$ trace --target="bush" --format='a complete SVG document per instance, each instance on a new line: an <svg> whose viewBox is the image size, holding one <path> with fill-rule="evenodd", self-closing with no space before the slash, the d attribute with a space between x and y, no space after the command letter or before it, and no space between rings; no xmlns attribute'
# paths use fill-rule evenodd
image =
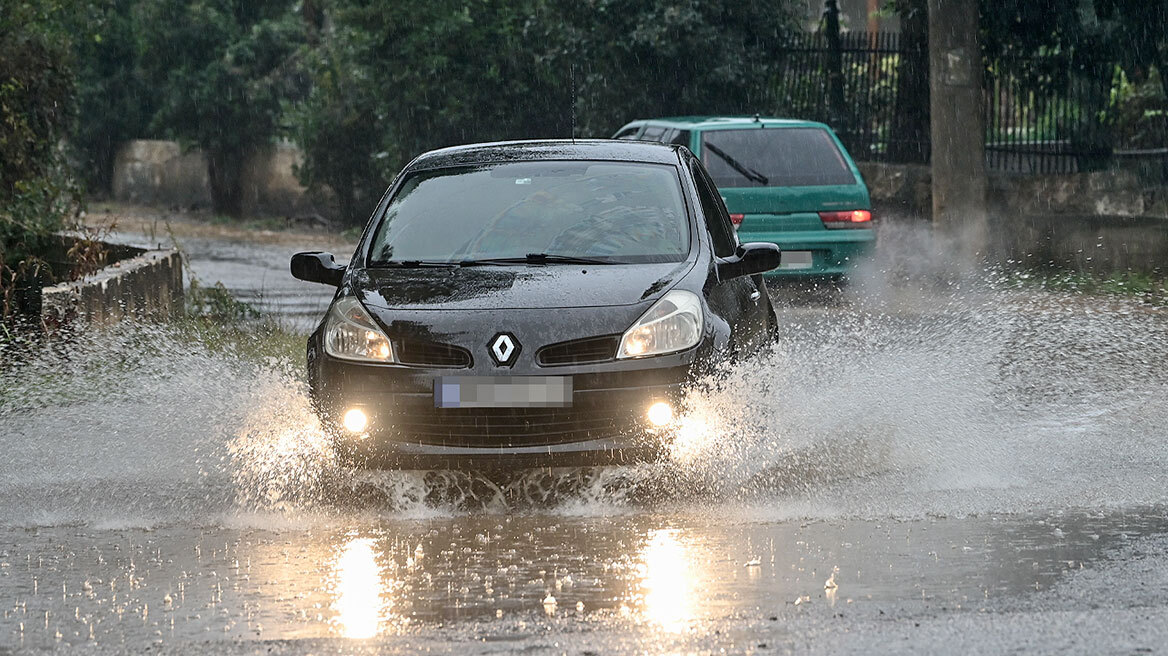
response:
<svg viewBox="0 0 1168 656"><path fill-rule="evenodd" d="M295 107L290 120L307 159L300 171L302 182L313 187L327 185L335 192L346 223L362 223L394 173L411 157L428 149L468 142L523 138L607 137L626 120L669 114L767 112L773 105L773 81L782 45L797 28L795 5L755 0L592 0L573 2L546 0L435 0L425 3L402 3L395 0L337 0L333 5L333 29L323 32L320 45L311 41L304 56L313 87L307 99Z"/></svg>
<svg viewBox="0 0 1168 656"><path fill-rule="evenodd" d="M143 25L139 22L138 0L99 0L89 3L75 30L77 37L76 49L79 120L70 140L77 158L78 172L90 193L107 193L111 190L114 160L119 147L124 141L154 137L149 124L156 109L156 92L145 80L141 63Z"/></svg>
<svg viewBox="0 0 1168 656"><path fill-rule="evenodd" d="M296 63L290 59L302 37L300 18L284 0L208 0L202 3L185 0L156 0L141 3L144 75L159 98L151 128L188 146L199 146L206 156L214 211L238 217L242 209L241 169L247 155L273 140L279 131L282 103L295 95Z"/></svg>
<svg viewBox="0 0 1168 656"><path fill-rule="evenodd" d="M9 5L0 16L0 318L8 319L13 312L18 290L52 274L44 257L56 244L55 234L75 224L80 211L80 194L70 175L61 146L73 118L75 90L71 52L63 20L71 15L71 5L65 2Z"/></svg>

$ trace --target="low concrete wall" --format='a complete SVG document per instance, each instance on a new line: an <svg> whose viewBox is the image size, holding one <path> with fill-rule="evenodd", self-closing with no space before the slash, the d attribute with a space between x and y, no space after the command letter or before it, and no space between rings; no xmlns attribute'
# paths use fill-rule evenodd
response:
<svg viewBox="0 0 1168 656"><path fill-rule="evenodd" d="M1006 175L990 175L988 201L990 212L1019 215L1053 215L1146 217L1168 219L1168 180L1153 180L1129 170L1109 170L1089 173L1026 176ZM931 175L929 166L861 163L859 167L869 187L874 207L887 213L923 218L931 215Z"/></svg>
<svg viewBox="0 0 1168 656"><path fill-rule="evenodd" d="M1075 174L1030 176L990 175L987 199L995 251L1008 259L1034 264L1059 266L1105 273L1119 271L1168 272L1168 182L1125 169ZM927 220L931 215L931 176L929 166L863 163L859 166L869 187L875 214L897 220Z"/></svg>
<svg viewBox="0 0 1168 656"><path fill-rule="evenodd" d="M41 317L46 326L55 327L77 320L95 323L107 323L130 317L164 319L177 315L182 310L184 293L181 255L175 250L151 250L134 249L137 253L132 257L118 261L80 280L47 287L42 290Z"/></svg>
<svg viewBox="0 0 1168 656"><path fill-rule="evenodd" d="M135 140L124 143L115 158L112 189L114 198L121 201L191 208L209 208L212 204L206 159L200 151L194 150L183 153L177 141ZM268 146L251 154L244 163L241 176L243 210L248 214L299 217L314 216L320 213L315 203L295 176L295 168L303 162L303 153L295 145L285 142Z"/></svg>

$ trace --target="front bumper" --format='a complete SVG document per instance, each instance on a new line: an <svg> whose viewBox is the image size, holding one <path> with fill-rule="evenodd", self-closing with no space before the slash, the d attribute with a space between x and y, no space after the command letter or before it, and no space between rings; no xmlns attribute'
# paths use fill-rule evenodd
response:
<svg viewBox="0 0 1168 656"><path fill-rule="evenodd" d="M343 457L350 463L372 467L419 469L605 465L656 459L662 453L664 432L649 423L646 414L650 405L664 400L677 410L692 370L693 354L574 367L551 367L539 374L572 376L573 398L570 407L504 408L435 408L433 387L436 377L462 373L457 370L359 364L334 359L318 351L310 360L310 384L316 408ZM360 408L370 420L368 430L359 436L344 431L340 419L349 408Z"/></svg>
<svg viewBox="0 0 1168 656"><path fill-rule="evenodd" d="M663 446L647 434L639 441L607 439L532 447L478 448L419 444L407 442L378 440L368 444L351 438L342 438L337 445L347 461L358 466L381 469L468 469L481 470L550 467L576 467L618 465L657 460L664 452Z"/></svg>

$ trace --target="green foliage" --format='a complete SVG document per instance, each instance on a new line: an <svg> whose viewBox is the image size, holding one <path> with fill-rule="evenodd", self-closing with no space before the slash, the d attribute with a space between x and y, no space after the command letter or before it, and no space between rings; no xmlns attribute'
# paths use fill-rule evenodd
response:
<svg viewBox="0 0 1168 656"><path fill-rule="evenodd" d="M795 3L764 2L759 0L592 0L585 2L559 2L548 5L554 9L538 35L557 77L565 78L575 69L580 134L606 137L628 119L663 115L767 113L775 104L774 78L786 47L798 27Z"/></svg>
<svg viewBox="0 0 1168 656"><path fill-rule="evenodd" d="M188 318L204 318L228 322L259 318L260 314L255 308L234 298L220 281L208 288L192 278L185 294L185 312Z"/></svg>
<svg viewBox="0 0 1168 656"><path fill-rule="evenodd" d="M437 0L426 3L402 3L391 0L337 1L332 10L335 28L306 57L314 86L307 99L292 111L296 139L306 151L306 162L299 173L310 186L328 185L335 193L343 216L347 223L362 222L392 175L412 156L430 148L472 141L527 137L569 136L571 107L567 71L558 76L530 24L540 19L543 3L535 0Z"/></svg>
<svg viewBox="0 0 1168 656"><path fill-rule="evenodd" d="M20 284L44 275L46 266L42 256L55 244L54 234L72 223L79 211L79 194L71 179L59 143L68 132L73 116L75 87L66 19L72 15L73 5L65 1L11 4L0 15L0 318L6 319L13 309L14 293Z"/></svg>
<svg viewBox="0 0 1168 656"><path fill-rule="evenodd" d="M207 157L213 203L217 211L235 216L241 212L240 172L245 159L258 148L270 142L279 131L282 101L295 93L295 67L291 58L304 32L298 16L288 10L289 4L282 0L157 0L140 4L143 40L142 66L146 78L159 97L152 124L153 128L183 143L200 147Z"/></svg>
<svg viewBox="0 0 1168 656"><path fill-rule="evenodd" d="M77 154L80 174L91 192L109 191L111 185L114 160L117 149L123 141L152 137L149 125L155 109L156 93L144 77L141 65L141 35L146 33L138 19L137 0L104 0L88 3L81 20L76 21L76 48L79 118L71 142Z"/></svg>
<svg viewBox="0 0 1168 656"><path fill-rule="evenodd" d="M289 330L276 318L262 313L250 304L235 299L221 283L206 287L192 277L185 295L185 313L172 326L180 338L203 345L212 352L222 352L247 360L261 362L276 360L282 362L302 361L304 354L304 337Z"/></svg>
<svg viewBox="0 0 1168 656"><path fill-rule="evenodd" d="M1086 69L1101 65L1117 65L1142 79L1154 67L1162 68L1168 46L1168 2L1142 0L1046 0L1040 3L1029 0L981 0L981 22L983 45L987 58L1002 65L1025 65L1028 59L1037 55L1059 54L1071 58L1077 66Z"/></svg>
<svg viewBox="0 0 1168 656"><path fill-rule="evenodd" d="M1035 123L1029 134L1015 134L1016 138L1068 141L1079 156L1080 171L1106 166L1114 148L1128 146L1161 147L1164 131L1154 112L1166 105L1163 90L1155 81L1163 70L1168 43L1168 2L1140 0L1050 0L1041 4L1024 0L981 0L981 22L984 50L990 77L1010 89L1011 97L1022 100L1023 114ZM990 125L990 139L999 138L1000 126Z"/></svg>
<svg viewBox="0 0 1168 656"><path fill-rule="evenodd" d="M1036 288L1048 291L1072 292L1078 294L1098 296L1120 296L1137 298L1152 305L1163 306L1168 303L1168 281L1160 274L1152 274L1132 271L1116 272L1108 274L1038 269L1019 272L1005 281L1007 286L1013 288Z"/></svg>
<svg viewBox="0 0 1168 656"><path fill-rule="evenodd" d="M1122 71L1118 74L1118 83L1113 87L1110 105L1119 145L1123 147L1152 149L1165 147L1168 142L1168 96L1164 87L1162 73L1154 70L1143 82L1134 81Z"/></svg>
<svg viewBox="0 0 1168 656"><path fill-rule="evenodd" d="M306 162L300 171L303 182L333 189L347 223L361 223L391 177L411 156L432 148L468 142L516 138L587 136L606 137L628 119L666 114L767 112L773 105L773 79L779 50L795 26L794 11L782 3L722 0L589 0L585 2L556 2L548 0L436 0L426 3L401 3L394 0L337 0L331 7L335 29L305 56L314 85L308 97L292 111L296 140L306 149Z"/></svg>

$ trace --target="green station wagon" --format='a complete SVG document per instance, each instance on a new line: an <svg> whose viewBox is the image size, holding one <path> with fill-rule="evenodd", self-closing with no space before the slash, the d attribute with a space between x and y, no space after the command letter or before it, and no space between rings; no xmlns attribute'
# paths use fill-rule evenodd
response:
<svg viewBox="0 0 1168 656"><path fill-rule="evenodd" d="M782 250L781 266L767 276L825 276L841 278L872 251L875 241L869 194L860 172L835 133L825 124L807 121L753 117L703 117L698 116L639 120L626 124L612 138L685 144L699 157L717 185L743 242L764 241L778 244Z"/></svg>

